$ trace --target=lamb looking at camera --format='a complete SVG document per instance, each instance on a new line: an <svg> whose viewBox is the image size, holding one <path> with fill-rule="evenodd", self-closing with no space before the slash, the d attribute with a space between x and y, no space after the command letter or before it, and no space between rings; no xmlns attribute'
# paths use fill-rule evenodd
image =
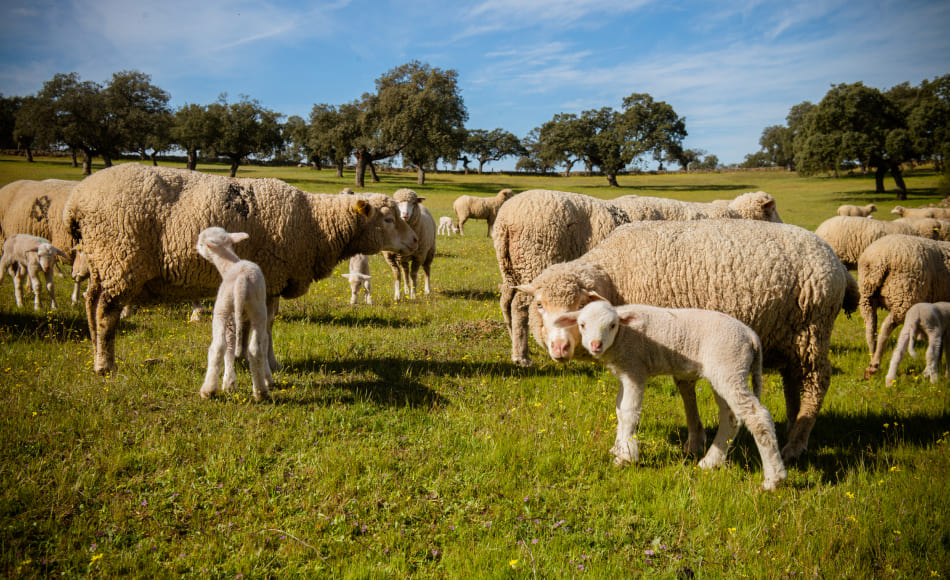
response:
<svg viewBox="0 0 950 580"><path fill-rule="evenodd" d="M268 358L269 339L266 285L264 275L259 266L249 261L240 259L233 250L233 244L249 238L247 233L229 233L221 227L211 227L200 232L196 248L200 255L215 265L222 278L215 302L212 321L213 335L208 354L208 368L200 393L203 398L209 398L218 393L221 387L218 379L223 359L224 367L223 389L230 392L237 386L234 365L235 357L242 355L243 347L242 340L244 323L248 322L250 329L246 355L252 376L253 397L257 400L270 399L269 389L272 379Z"/></svg>
<svg viewBox="0 0 950 580"><path fill-rule="evenodd" d="M926 364L923 376L929 379L932 384L937 382L939 374L938 369L940 360L945 351L950 333L950 302L943 302L931 303L922 302L914 305L908 310L903 328L898 338L890 363L885 382L888 386L896 380L898 367L905 353L917 358L913 348L915 335L924 334L928 337L928 347L925 358Z"/></svg>
<svg viewBox="0 0 950 580"><path fill-rule="evenodd" d="M617 397L617 436L612 450L617 465L638 461L637 432L647 378L658 375L670 375L695 382L701 377L710 381L719 409L719 427L714 442L699 464L705 470L724 464L729 446L743 420L755 439L763 463L764 489L773 490L786 476L771 415L760 401L762 369L762 346L755 332L734 318L715 311L692 309L668 309L642 305L612 306L596 293L589 293L590 302L582 309L560 315L553 323L557 327L578 326L582 344L589 353L606 364L621 382ZM752 377L752 391L747 387L750 373Z"/></svg>

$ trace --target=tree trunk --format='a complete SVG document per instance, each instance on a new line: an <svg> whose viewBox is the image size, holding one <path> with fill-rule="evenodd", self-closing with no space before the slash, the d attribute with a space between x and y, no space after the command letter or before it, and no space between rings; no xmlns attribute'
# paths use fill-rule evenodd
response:
<svg viewBox="0 0 950 580"><path fill-rule="evenodd" d="M890 171L897 186L898 189L897 200L907 200L907 189L903 178L901 169L899 164L891 163L890 166Z"/></svg>
<svg viewBox="0 0 950 580"><path fill-rule="evenodd" d="M240 162L239 164L239 159L232 158L231 160L230 171L230 177L232 178L236 177L236 173L238 169Z"/></svg>
<svg viewBox="0 0 950 580"><path fill-rule="evenodd" d="M27 162L33 163L34 161L33 157L32 150L30 147L26 147L25 150L25 154Z"/></svg>
<svg viewBox="0 0 950 580"><path fill-rule="evenodd" d="M480 160L479 162L478 169L478 175L482 175L483 171L483 166L485 162L485 161Z"/></svg>
<svg viewBox="0 0 950 580"><path fill-rule="evenodd" d="M605 172L608 181L609 187L619 187L616 176L616 173L612 172Z"/></svg>
<svg viewBox="0 0 950 580"><path fill-rule="evenodd" d="M565 177L570 177L572 168L575 162L573 161L567 161L569 162L565 162L565 174L564 172Z"/></svg>
<svg viewBox="0 0 950 580"><path fill-rule="evenodd" d="M875 174L875 193L885 193L884 182L884 178L886 173L886 169L884 165L880 164L876 169Z"/></svg>
<svg viewBox="0 0 950 580"><path fill-rule="evenodd" d="M187 155L186 168L193 171L196 169L197 163L197 150L193 148L187 150Z"/></svg>
<svg viewBox="0 0 950 580"><path fill-rule="evenodd" d="M151 158L152 164L155 168L156 167L158 166L157 157L157 153L158 152L154 151L150 154L149 155L150 160Z"/></svg>
<svg viewBox="0 0 950 580"><path fill-rule="evenodd" d="M92 157L90 152L83 150L82 170L82 174L86 176L91 175L91 171Z"/></svg>
<svg viewBox="0 0 950 580"><path fill-rule="evenodd" d="M106 154L102 154L102 158L104 163L104 167L109 168L113 166L112 159L110 155Z"/></svg>
<svg viewBox="0 0 950 580"><path fill-rule="evenodd" d="M357 159L354 184L356 188L361 188L365 187L365 176L367 161L366 159L367 155L365 151L357 151L356 155Z"/></svg>
<svg viewBox="0 0 950 580"><path fill-rule="evenodd" d="M368 164L369 168L372 178L372 183L380 183L380 180L377 174L376 170L375 165L371 159Z"/></svg>
<svg viewBox="0 0 950 580"><path fill-rule="evenodd" d="M417 184L421 186L425 184L425 168L420 164L416 165L417 173Z"/></svg>
<svg viewBox="0 0 950 580"><path fill-rule="evenodd" d="M344 164L345 163L341 162L337 164L336 165L336 177L341 178L343 177Z"/></svg>
<svg viewBox="0 0 950 580"><path fill-rule="evenodd" d="M77 153L75 149L71 149L71 167L76 168L80 166L78 164Z"/></svg>

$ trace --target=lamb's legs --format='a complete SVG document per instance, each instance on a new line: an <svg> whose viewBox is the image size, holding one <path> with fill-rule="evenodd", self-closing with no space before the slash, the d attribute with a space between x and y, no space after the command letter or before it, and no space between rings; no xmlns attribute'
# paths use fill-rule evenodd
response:
<svg viewBox="0 0 950 580"><path fill-rule="evenodd" d="M618 422L615 443L611 451L615 456L615 465L623 465L638 460L639 454L637 434L642 408L642 403L646 380L646 376L639 376L617 369L612 369L620 378L621 383L619 387L616 402L616 413Z"/></svg>
<svg viewBox="0 0 950 580"><path fill-rule="evenodd" d="M252 377L252 387L255 400L270 400L270 395L269 388L272 381L271 374L266 359L266 338L259 333L255 325L251 331L250 341L248 347L247 353L249 366Z"/></svg>
<svg viewBox="0 0 950 580"><path fill-rule="evenodd" d="M927 335L929 343L926 353L926 363L923 375L929 379L932 384L937 382L939 375L938 367L943 347L943 333L938 330Z"/></svg>
<svg viewBox="0 0 950 580"><path fill-rule="evenodd" d="M233 350L228 348L226 332L228 323L225 316L220 316L215 312L212 319L212 341L208 351L208 365L203 383L200 392L201 398L209 398L217 394L221 389L219 382L219 377L221 373L221 366L225 359L227 351L231 350L231 372L233 381Z"/></svg>
<svg viewBox="0 0 950 580"><path fill-rule="evenodd" d="M45 286L50 298L50 310L57 310L58 307L56 299L55 292L53 277L53 272L52 267L48 273L44 271L44 275L46 280L46 286ZM37 299L38 302L38 296Z"/></svg>
<svg viewBox="0 0 950 580"><path fill-rule="evenodd" d="M701 420L699 415L695 387L696 381L692 379L676 379L675 382L683 401L686 421L688 429L688 438L686 444L686 450L693 455L697 457L701 457L705 449L706 437Z"/></svg>
<svg viewBox="0 0 950 580"><path fill-rule="evenodd" d="M707 453L699 462L699 466L704 469L710 469L723 464L726 458L729 446L738 431L740 424L727 401L718 391L714 389L714 395L719 411L719 426L715 437Z"/></svg>

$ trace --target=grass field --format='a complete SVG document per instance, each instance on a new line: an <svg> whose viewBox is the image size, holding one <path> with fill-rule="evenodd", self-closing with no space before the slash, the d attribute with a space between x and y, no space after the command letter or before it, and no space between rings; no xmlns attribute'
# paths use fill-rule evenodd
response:
<svg viewBox="0 0 950 580"><path fill-rule="evenodd" d="M950 578L950 383L921 380L922 360L905 361L896 385L861 378L868 359L860 316L838 318L832 344L833 380L807 452L787 469L790 477L776 493L761 492L761 466L754 443L745 431L736 438L727 467L706 473L681 451L687 432L678 393L669 378L651 379L640 430L641 463L624 468L612 466L615 378L591 363L554 364L534 343L532 369L513 366L497 300L500 277L484 222L473 222L466 237L439 237L431 299L393 304L391 274L378 255L371 260L375 306L350 306L344 264L300 299L282 302L273 340L284 369L275 375L274 403L253 403L247 369L239 370L238 393L207 402L198 397L211 335L209 319L189 324L187 304L143 308L120 324L117 372L105 378L95 375L83 308L69 304L70 281L58 279L59 312L16 309L8 280L0 286L0 570L5 577L277 578L455 578L648 577L671 578ZM416 188L438 220L459 194L492 195L500 189L553 188L607 197L633 193L707 202L762 188L776 197L783 220L814 230L840 203L876 203L882 220L897 202L894 193L874 194L870 176L799 178L784 171L620 176L621 189L607 188L605 178L432 174L418 187L413 173L386 173L367 189L390 193L401 187ZM352 176L294 168L242 167L238 176L275 176L309 191L335 192L352 183ZM0 157L0 186L16 179L80 178L63 160ZM924 170L909 173L910 207L940 200L938 177ZM785 413L780 378L767 372L763 394L784 443ZM718 415L707 384L701 383L700 410L711 441ZM227 173L224 166L199 166L199 170Z"/></svg>

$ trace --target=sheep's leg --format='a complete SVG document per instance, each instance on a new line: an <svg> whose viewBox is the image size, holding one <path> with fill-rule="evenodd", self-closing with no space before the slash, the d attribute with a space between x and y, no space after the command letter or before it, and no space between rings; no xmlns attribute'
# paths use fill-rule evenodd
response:
<svg viewBox="0 0 950 580"><path fill-rule="evenodd" d="M29 276L30 282L31 287L34 295L34 310L40 310L41 305L40 302L40 282L39 277L37 273L31 271Z"/></svg>
<svg viewBox="0 0 950 580"><path fill-rule="evenodd" d="M208 351L208 364L205 376L200 392L201 398L209 398L217 394L221 389L219 378L221 371L221 366L225 359L226 353L229 349L227 345L227 323L226 316L220 316L215 312L212 319L212 341ZM232 367L233 365L233 350L232 352Z"/></svg>
<svg viewBox="0 0 950 580"><path fill-rule="evenodd" d="M203 308L201 302L196 301L192 302L191 301L192 311L189 318L189 322L196 322L200 321Z"/></svg>
<svg viewBox="0 0 950 580"><path fill-rule="evenodd" d="M273 325L279 310L279 296L269 296L267 299L267 331L268 353L268 361L271 372L278 372L282 367L277 361L275 354L273 343Z"/></svg>
<svg viewBox="0 0 950 580"><path fill-rule="evenodd" d="M424 282L424 293L427 297L431 294L430 275L431 265L431 261L421 265L422 269L423 276ZM416 265L415 269L418 271L420 266ZM415 274L413 274L414 278L415 281Z"/></svg>
<svg viewBox="0 0 950 580"><path fill-rule="evenodd" d="M928 378L932 384L937 382L939 376L938 367L941 353L943 349L943 336L939 329L934 330L927 334L929 342L925 357L926 363L924 376Z"/></svg>
<svg viewBox="0 0 950 580"><path fill-rule="evenodd" d="M624 371L614 371L618 375L621 383L618 389L616 404L616 413L618 421L615 443L611 451L615 456L614 464L619 465L624 465L638 460L639 454L637 432L642 410L642 403L645 387L646 377L639 373L634 374Z"/></svg>
<svg viewBox="0 0 950 580"><path fill-rule="evenodd" d="M96 312L95 320L97 321L94 369L96 373L103 375L112 372L116 369L115 356L115 344L118 325L122 308L119 299L104 292L100 291L97 297L95 306Z"/></svg>
<svg viewBox="0 0 950 580"><path fill-rule="evenodd" d="M390 263L391 269L393 273L394 279L394 301L398 302L402 297L401 265L399 263L397 258L397 263Z"/></svg>
<svg viewBox="0 0 950 580"><path fill-rule="evenodd" d="M458 225L459 233L460 235L464 235L464 224L467 220L468 218L467 217L463 218L460 217L458 220Z"/></svg>
<svg viewBox="0 0 950 580"><path fill-rule="evenodd" d="M14 291L15 301L18 308L22 308L23 304L22 298L23 268L18 268L11 271L11 275L14 287Z"/></svg>
<svg viewBox="0 0 950 580"><path fill-rule="evenodd" d="M368 279L364 279L361 284L363 289L365 304L372 305L373 303L371 295L371 281Z"/></svg>
<svg viewBox="0 0 950 580"><path fill-rule="evenodd" d="M725 461L729 446L739 429L739 422L726 399L720 393L718 388L714 387L714 395L719 411L719 426L715 437L706 455L700 460L699 465L702 469L710 469L722 465Z"/></svg>
<svg viewBox="0 0 950 580"><path fill-rule="evenodd" d="M878 371L883 354L888 338L896 326L903 322L903 320L897 320L892 310L885 318L881 326L880 332L878 333L876 346L872 354L869 365L865 371L865 378L869 378Z"/></svg>
<svg viewBox="0 0 950 580"><path fill-rule="evenodd" d="M44 271L44 275L46 280L46 289L50 297L50 310L57 310L58 307L56 299L54 283L53 276L53 271L52 269L48 272Z"/></svg>
<svg viewBox="0 0 950 580"><path fill-rule="evenodd" d="M676 379L675 382L683 401L684 409L688 431L688 438L686 444L686 451L697 457L701 457L705 449L706 437L698 410L695 387L696 380L691 379Z"/></svg>
<svg viewBox="0 0 950 580"><path fill-rule="evenodd" d="M802 364L806 370L801 376L803 380L799 384L788 380L788 375L783 374L787 413L791 427L789 431L789 439L782 451L782 459L787 462L799 457L807 448L810 433L815 423L830 381L831 371L831 363L827 356L828 349L826 345L823 349L817 347L816 352L822 352L826 353L817 360L805 360ZM795 416L789 408L789 400L800 401L800 405L794 405ZM789 391L794 389L794 395Z"/></svg>
<svg viewBox="0 0 950 580"><path fill-rule="evenodd" d="M403 263L403 275L407 288L407 292L411 300L415 300L417 298L416 291L416 282L418 273L419 265L418 261L412 259L411 263Z"/></svg>
<svg viewBox="0 0 950 580"><path fill-rule="evenodd" d="M271 378L266 359L266 340L256 323L252 328L247 353L249 365L252 376L252 386L254 399L258 401L271 399L269 386L271 382Z"/></svg>
<svg viewBox="0 0 950 580"><path fill-rule="evenodd" d="M71 303L75 305L78 301L79 292L80 288L80 281L74 281L74 287L71 296Z"/></svg>
<svg viewBox="0 0 950 580"><path fill-rule="evenodd" d="M859 311L865 323L865 336L868 349L869 355L873 355L875 347L877 334L877 306L874 301L862 299L859 304Z"/></svg>
<svg viewBox="0 0 950 580"><path fill-rule="evenodd" d="M529 308L533 297L523 293L515 292L511 300L510 330L512 345L512 361L520 366L527 367L532 365L529 350ZM504 300L506 295L503 290L501 299Z"/></svg>

